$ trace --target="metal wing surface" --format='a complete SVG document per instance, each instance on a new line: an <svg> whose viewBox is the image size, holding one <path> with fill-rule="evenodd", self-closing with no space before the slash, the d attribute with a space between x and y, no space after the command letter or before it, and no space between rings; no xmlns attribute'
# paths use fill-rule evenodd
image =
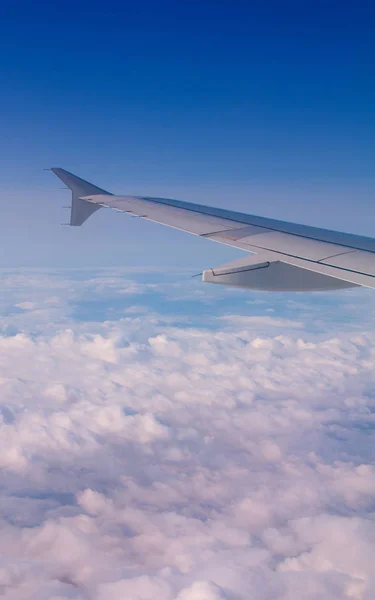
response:
<svg viewBox="0 0 375 600"><path fill-rule="evenodd" d="M302 225L176 200L142 196L112 195L62 169L51 169L72 191L72 204L71 225L81 225L94 211L102 206L181 230L252 253L232 263L203 271L203 281L254 289L290 291L322 290L358 286L375 288L375 239Z"/></svg>

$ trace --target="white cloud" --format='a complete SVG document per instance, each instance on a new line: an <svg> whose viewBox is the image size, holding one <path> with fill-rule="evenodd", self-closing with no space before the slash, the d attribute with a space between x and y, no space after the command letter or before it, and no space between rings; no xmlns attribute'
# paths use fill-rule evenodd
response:
<svg viewBox="0 0 375 600"><path fill-rule="evenodd" d="M255 596L258 600L339 599L370 600L375 591L372 561L375 533L372 516L375 481L371 438L374 427L374 337L364 330L311 335L302 325L303 317L291 322L282 316L220 319L209 329L196 325L175 327L158 318L152 305L149 312L98 323L73 320L70 301L64 295L57 322L47 322L38 310L33 321L23 321L25 331L0 337L0 463L3 491L0 503L1 537L0 591L6 600L29 598L204 600L238 600ZM38 298L39 306L52 296L48 278ZM105 281L90 279L90 289L105 287ZM74 283L60 286L76 299ZM17 313L8 320L20 323ZM87 290L87 280L77 286Z"/></svg>
<svg viewBox="0 0 375 600"><path fill-rule="evenodd" d="M231 315L220 316L220 320L226 321L236 326L243 326L251 328L252 326L256 326L283 327L294 329L294 328L298 329L303 327L303 323L296 321L285 319L267 316L253 316Z"/></svg>
<svg viewBox="0 0 375 600"><path fill-rule="evenodd" d="M220 588L211 582L201 581L196 581L191 587L183 589L178 595L177 600L220 600L226 597L220 589Z"/></svg>
<svg viewBox="0 0 375 600"><path fill-rule="evenodd" d="M24 301L26 302L21 302L16 304L17 307L22 309L23 310L32 310L36 307L36 303L28 301Z"/></svg>

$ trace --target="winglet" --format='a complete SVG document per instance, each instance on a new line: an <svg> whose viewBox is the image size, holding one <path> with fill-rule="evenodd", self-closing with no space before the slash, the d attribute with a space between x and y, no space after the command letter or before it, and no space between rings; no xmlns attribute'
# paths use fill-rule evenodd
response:
<svg viewBox="0 0 375 600"><path fill-rule="evenodd" d="M72 192L72 201L70 223L71 226L80 226L86 221L88 217L101 207L80 198L82 196L104 194L111 195L110 193L61 168L52 168L51 170L55 175L61 179Z"/></svg>

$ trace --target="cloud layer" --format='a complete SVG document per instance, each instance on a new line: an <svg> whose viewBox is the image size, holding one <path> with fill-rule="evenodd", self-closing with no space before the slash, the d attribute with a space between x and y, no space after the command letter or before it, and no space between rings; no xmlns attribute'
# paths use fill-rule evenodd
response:
<svg viewBox="0 0 375 600"><path fill-rule="evenodd" d="M0 457L1 479L0 593L7 599L178 600L258 600L373 599L375 591L373 552L375 541L374 513L375 481L373 434L375 425L374 362L374 336L360 327L331 326L325 333L312 331L303 316L316 314L316 301L302 295L295 319L275 306L256 310L256 303L244 310L246 296L242 296L243 314L224 314L211 302L211 318L204 327L188 310L185 324L167 312L159 314L138 281L114 276L112 289L101 276L81 275L54 284L54 275L45 274L18 293L19 282L7 286L14 308L3 320L4 335L0 337L1 415ZM97 322L74 318L74 300L92 285L95 298L110 305L113 289L121 301L122 316ZM186 291L173 284L166 296L170 306ZM356 297L353 292L336 296L349 313ZM326 324L330 322L329 301L322 299ZM211 287L201 304L210 302ZM228 308L236 296L226 296ZM255 302L267 302L258 295Z"/></svg>

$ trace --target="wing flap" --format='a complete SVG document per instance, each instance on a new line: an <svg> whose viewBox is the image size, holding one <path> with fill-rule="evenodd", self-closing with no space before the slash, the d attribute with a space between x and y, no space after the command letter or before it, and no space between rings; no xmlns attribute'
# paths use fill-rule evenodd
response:
<svg viewBox="0 0 375 600"><path fill-rule="evenodd" d="M375 276L369 274L361 273L357 271L331 265L320 262L316 262L292 256L279 255L276 253L272 253L276 260L278 256L284 263L301 268L302 269L317 273L346 282L351 283L358 286L362 286L371 288L375 288Z"/></svg>
<svg viewBox="0 0 375 600"><path fill-rule="evenodd" d="M318 240L315 240L281 232L271 231L270 232L257 234L249 237L240 238L242 243L252 247L256 252L256 249L269 250L285 254L289 254L312 260L318 261L331 256L346 252L349 250L343 246L332 244Z"/></svg>
<svg viewBox="0 0 375 600"><path fill-rule="evenodd" d="M354 251L352 250L340 255L328 258L321 262L325 264L348 270L352 270L366 274L375 276L375 258L373 253L362 251Z"/></svg>
<svg viewBox="0 0 375 600"><path fill-rule="evenodd" d="M306 291L325 291L356 287L355 284L304 269L276 260L266 253L242 258L236 261L206 270L202 274L202 281L207 282L249 289L267 291L299 292Z"/></svg>

